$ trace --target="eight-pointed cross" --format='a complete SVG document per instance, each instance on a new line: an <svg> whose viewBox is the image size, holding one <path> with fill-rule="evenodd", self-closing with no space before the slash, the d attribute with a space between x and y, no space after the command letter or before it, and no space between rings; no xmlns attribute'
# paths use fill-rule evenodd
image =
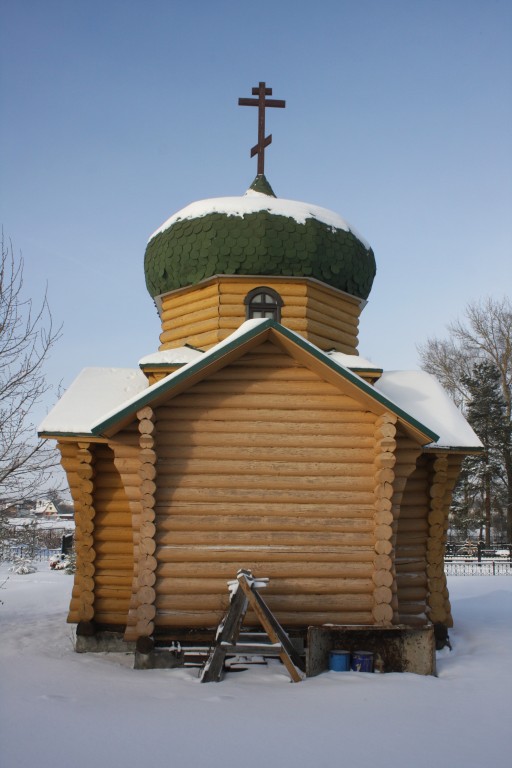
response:
<svg viewBox="0 0 512 768"><path fill-rule="evenodd" d="M257 175L264 175L264 153L265 149L272 141L272 134L265 138L265 107L273 107L284 108L286 105L284 100L266 99L266 95L272 95L272 88L265 88L265 82L260 82L258 87L253 87L252 92L253 96L258 96L258 99L246 98L239 98L238 105L245 106L258 106L258 143L251 150L250 156L258 155Z"/></svg>

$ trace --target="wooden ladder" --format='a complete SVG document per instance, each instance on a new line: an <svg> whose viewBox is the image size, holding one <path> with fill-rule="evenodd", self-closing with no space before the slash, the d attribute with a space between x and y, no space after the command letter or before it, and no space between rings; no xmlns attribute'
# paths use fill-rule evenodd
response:
<svg viewBox="0 0 512 768"><path fill-rule="evenodd" d="M266 656L278 656L285 666L293 682L300 682L304 677L299 667L301 662L300 656L290 641L287 635L274 616L257 590L265 586L269 579L256 579L249 570L240 570L237 574L236 581L230 584L231 597L229 610L219 625L214 643L200 677L201 682L220 682L227 654L234 654ZM238 642L244 618L249 605L257 616L271 643Z"/></svg>

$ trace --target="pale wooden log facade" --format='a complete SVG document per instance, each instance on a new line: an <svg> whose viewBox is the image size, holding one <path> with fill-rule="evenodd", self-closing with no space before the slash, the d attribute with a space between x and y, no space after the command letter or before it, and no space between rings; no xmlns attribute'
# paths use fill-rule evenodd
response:
<svg viewBox="0 0 512 768"><path fill-rule="evenodd" d="M226 583L242 567L271 578L266 600L284 627L304 628L311 624L418 624L430 619L451 624L450 607L442 568L449 502L461 459L440 453L423 454L420 443L405 432L394 413L370 408L340 381L336 387L269 339L155 407L141 407L130 423L111 437L88 443L62 442L60 447L77 511L77 569L69 620L123 629L127 640L188 630L214 629L229 604Z"/></svg>
<svg viewBox="0 0 512 768"><path fill-rule="evenodd" d="M298 333L324 350L333 349L349 354L357 354L359 317L362 307L361 300L317 281L305 278L289 278L218 276L196 285L169 293L161 297L161 312L162 332L160 336L161 350L182 346L186 344L206 350L224 339L241 325L246 318L244 299L251 290L260 286L265 286L276 291L282 297L281 321L283 325Z"/></svg>

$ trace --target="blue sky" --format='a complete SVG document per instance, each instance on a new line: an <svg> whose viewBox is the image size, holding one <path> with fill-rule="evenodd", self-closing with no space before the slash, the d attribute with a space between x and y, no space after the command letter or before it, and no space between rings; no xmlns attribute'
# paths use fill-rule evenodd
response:
<svg viewBox="0 0 512 768"><path fill-rule="evenodd" d="M274 135L266 159L266 173L278 197L312 202L338 212L372 243L377 262L377 277L361 322L360 353L388 369L418 367L417 344L437 335L475 298L511 296L512 272L512 4L507 0L323 0L313 3L279 0L257 2L145 0L1 0L1 219L5 234L25 258L25 288L37 299L47 285L54 318L65 326L47 372L52 382L68 385L84 366L135 366L139 358L158 348L159 322L144 285L143 258L147 238L166 218L195 199L242 194L256 175L256 161L249 158L249 149L256 141L256 110L236 106L260 80L273 88L273 98L286 99L286 110L269 110L266 130Z"/></svg>

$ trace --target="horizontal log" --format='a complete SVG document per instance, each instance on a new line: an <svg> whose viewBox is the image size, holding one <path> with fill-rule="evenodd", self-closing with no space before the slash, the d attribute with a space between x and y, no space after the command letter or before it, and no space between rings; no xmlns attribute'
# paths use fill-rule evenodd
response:
<svg viewBox="0 0 512 768"><path fill-rule="evenodd" d="M208 380L211 384L224 383L244 387L249 383L264 381L268 383L274 383L283 386L285 382L322 382L314 371L299 365L291 363L285 365L262 367L261 365L249 366L240 364L241 360L235 360L231 364L220 369L211 375ZM279 360L283 363L282 356Z"/></svg>
<svg viewBox="0 0 512 768"><path fill-rule="evenodd" d="M406 563L415 560L426 559L426 543L406 543L400 541L399 537L397 537L395 560L395 564L398 564L402 562Z"/></svg>
<svg viewBox="0 0 512 768"><path fill-rule="evenodd" d="M198 336L204 333L211 333L219 330L220 326L218 316L212 318L178 328L169 328L166 322L164 329L160 335L160 340L162 344L176 342L184 338L188 338L193 335Z"/></svg>
<svg viewBox="0 0 512 768"><path fill-rule="evenodd" d="M198 480L220 486L230 485L239 480L245 484L258 486L263 483L267 487L273 487L272 481L287 483L285 477L295 478L299 476L304 484L311 485L320 482L328 487L355 488L373 488L375 481L375 470L372 463L368 462L351 463L320 461L300 462L291 461L241 460L220 458L200 459L187 457L183 459L161 460L158 465L159 478L157 482L159 487L174 486L182 483L196 485L196 475Z"/></svg>
<svg viewBox="0 0 512 768"><path fill-rule="evenodd" d="M314 545L304 546L295 544L291 546L279 545L266 546L258 548L251 546L212 545L200 547L196 546L191 548L187 545L167 545L158 547L157 556L159 563L196 563L211 562L242 563L242 568L247 563L257 561L262 563L273 562L279 563L286 562L314 562L327 563L334 562L340 564L354 563L361 564L374 562L374 554L372 550L345 546L328 546ZM382 563L378 562L375 567L383 567ZM390 564L392 559L388 558Z"/></svg>
<svg viewBox="0 0 512 768"><path fill-rule="evenodd" d="M303 561L296 562L284 561L279 562L241 559L237 562L180 562L158 563L157 574L159 579L220 579L226 584L227 580L234 580L237 572L240 568L250 569L257 577L268 578L291 579L304 577L307 572L309 578L356 579L370 579L373 572L373 564L366 562L319 562L307 560L307 554L303 554Z"/></svg>
<svg viewBox="0 0 512 768"><path fill-rule="evenodd" d="M220 423L228 422L232 428L236 424L239 430L244 430L246 422L266 422L271 421L275 423L301 425L296 427L297 431L301 430L303 424L312 423L325 423L338 424L345 434L349 434L347 427L353 424L353 430L350 434L358 436L360 425L371 424L373 420L373 414L367 411L357 410L335 410L337 411L293 408L267 408L249 409L244 406L236 408L232 407L213 407L209 408L193 407L181 407L181 398L177 396L174 407L167 407L159 418L159 430L170 432L178 421L215 421L219 431L224 431Z"/></svg>
<svg viewBox="0 0 512 768"><path fill-rule="evenodd" d="M245 438L245 445L232 445L231 434L219 435L216 444L198 445L192 444L186 445L167 442L160 447L158 466L159 470L169 468L175 460L188 461L213 460L219 461L258 462L296 462L309 464L313 462L320 466L325 463L334 471L346 470L347 465L372 465L373 459L373 451L369 448L350 448L331 446L327 447L303 446L275 446L272 439L268 439L263 446L255 446L250 439ZM321 436L317 440L317 445L322 446L324 441Z"/></svg>
<svg viewBox="0 0 512 768"><path fill-rule="evenodd" d="M330 308L342 308L347 314L352 316L357 319L361 313L361 303L358 299L317 284L312 284L308 286L308 302L310 306L316 306L315 302L323 305L320 310L328 314Z"/></svg>
<svg viewBox="0 0 512 768"><path fill-rule="evenodd" d="M399 521L410 520L425 518L428 513L428 504L420 505L422 504L415 505L405 504L403 501L400 510Z"/></svg>
<svg viewBox="0 0 512 768"><path fill-rule="evenodd" d="M180 307L170 311L168 310L164 311L161 316L162 328L165 330L182 329L186 326L191 327L209 320L218 318L218 302L210 299L209 301L203 301L201 307L193 304L186 307L187 308ZM243 311L246 307L238 308L238 316L243 318Z"/></svg>
<svg viewBox="0 0 512 768"><path fill-rule="evenodd" d="M118 487L108 487L100 487L94 491L94 505L97 506L107 504L113 501L130 500L139 500L141 493L140 488L133 486L128 486L125 488L117 486Z"/></svg>
<svg viewBox="0 0 512 768"><path fill-rule="evenodd" d="M115 601L117 601L123 611L131 595L131 583L130 585L114 586L110 585L100 586L97 585L94 591L95 605L97 607L102 604L100 601L109 600L113 606Z"/></svg>
<svg viewBox="0 0 512 768"><path fill-rule="evenodd" d="M351 355L357 354L357 347L358 341L356 336L352 343L343 343L333 339L320 336L308 330L303 332L304 338L321 349L324 350L328 350L333 348L337 351Z"/></svg>
<svg viewBox="0 0 512 768"><path fill-rule="evenodd" d="M166 302L163 306L160 317L161 321L171 323L175 320L185 315L190 314L195 315L203 311L210 311L219 307L219 297L216 292L208 296L200 295L196 297L192 297L188 296L186 300L174 302Z"/></svg>
<svg viewBox="0 0 512 768"><path fill-rule="evenodd" d="M96 586L96 590L99 588L114 588L131 589L132 583L132 570L130 569L119 571L111 571L105 572L101 571L96 573L94 577L94 581Z"/></svg>
<svg viewBox="0 0 512 768"><path fill-rule="evenodd" d="M121 512L110 512L103 509L97 510L94 519L95 526L104 526L108 528L132 528L132 516L129 511L124 510Z"/></svg>
<svg viewBox="0 0 512 768"><path fill-rule="evenodd" d="M320 379L316 376L301 377L295 378L295 371L299 372L304 369L294 369L294 375L288 373L285 380L282 375L278 378L264 376L248 379L219 379L215 377L209 378L195 385L190 394L194 399L207 398L218 400L222 397L228 402L231 397L245 398L249 405L253 402L258 403L262 396L274 398L282 398L284 390L287 396L291 394L307 397L313 396L319 400L325 396L340 397L339 389L333 385Z"/></svg>
<svg viewBox="0 0 512 768"><path fill-rule="evenodd" d="M316 503L302 504L289 503L263 504L258 498L249 503L235 503L231 504L208 501L198 503L174 502L156 506L158 526L171 515L176 517L180 516L227 515L246 515L252 517L267 516L302 518L319 518L324 517L342 520L361 519L371 521L373 513L372 505L350 504L341 505Z"/></svg>
<svg viewBox="0 0 512 768"><path fill-rule="evenodd" d="M298 532L307 531L328 533L333 532L346 534L355 533L373 533L373 522L370 518L366 519L358 519L330 517L324 517L304 518L297 515L293 517L261 515L246 516L238 515L200 515L189 516L172 514L167 516L159 516L157 519L158 533L167 532L185 531L193 534L214 531L224 531L230 534L234 531L266 531L270 532L287 531L294 531Z"/></svg>
<svg viewBox="0 0 512 768"><path fill-rule="evenodd" d="M162 309L166 309L170 307L179 306L183 305L188 306L190 302L195 300L217 296L219 292L218 282L216 281L206 285L196 285L192 287L188 287L180 291L177 291L163 296L162 301Z"/></svg>
<svg viewBox="0 0 512 768"><path fill-rule="evenodd" d="M281 295L283 299L294 296L306 296L308 292L308 288L305 282L299 280L287 281L277 281L267 276L264 276L256 278L234 279L227 277L221 277L219 281L218 289L220 296L230 295L244 298L249 291L256 287L266 287L271 288Z"/></svg>
<svg viewBox="0 0 512 768"><path fill-rule="evenodd" d="M216 344L221 340L220 335L218 330L210 331L202 333L191 333L190 330L187 334L184 329L184 335L172 341L162 341L162 334L160 334L160 342L159 350L162 351L167 349L171 349L188 344L199 349L207 350L207 349Z"/></svg>
<svg viewBox="0 0 512 768"><path fill-rule="evenodd" d="M341 578L311 578L273 578L262 593L265 600L271 595L330 595L363 594L371 596L374 585L371 579ZM188 595L224 595L227 589L225 578L159 578L156 585L156 590L159 596Z"/></svg>
<svg viewBox="0 0 512 768"><path fill-rule="evenodd" d="M284 595L266 594L264 599L272 612L277 613L283 611L295 611L299 612L320 610L333 611L366 611L371 610L373 599L370 594L346 594L342 596L325 594L321 596L305 594L290 594ZM225 611L229 604L229 596L226 591L223 595L207 595L203 594L189 595L164 595L159 593L156 598L157 615L163 612L184 610L189 611Z"/></svg>
<svg viewBox="0 0 512 768"><path fill-rule="evenodd" d="M295 473L270 474L270 472L258 474L253 470L253 475L241 468L230 473L230 464L221 462L224 467L223 473L213 470L207 474L203 472L192 473L193 465L179 473L179 464L177 461L172 472L167 471L160 476L158 481L157 496L158 501L173 495L174 489L195 489L199 490L232 489L239 492L242 488L246 491L257 490L268 493L274 491L314 491L320 501L324 493L335 492L356 493L369 493L373 486L373 475L346 476L340 475L335 476L328 474L319 478L316 474L307 475L300 472L300 465L295 465ZM393 487L379 486L374 493L384 494L389 490L387 498L391 497ZM357 502L355 497L353 503Z"/></svg>
<svg viewBox="0 0 512 768"><path fill-rule="evenodd" d="M225 542L229 541L230 546L247 545L258 547L277 545L291 546L295 544L306 547L309 543L313 546L350 545L364 548L373 546L373 533L367 533L338 532L294 531L273 531L259 530L241 531L231 530L228 537L225 532L213 530L198 533L191 531L158 532L155 537L158 546L162 546L183 544L192 547L199 545L206 539L209 546L221 545Z"/></svg>
<svg viewBox="0 0 512 768"><path fill-rule="evenodd" d="M328 328L332 327L341 331L351 337L357 337L359 324L356 317L351 317L346 313L335 308L331 308L328 313L322 311L321 306L313 301L309 301L306 314L307 319L322 325Z"/></svg>
<svg viewBox="0 0 512 768"><path fill-rule="evenodd" d="M426 558L405 558L399 559L395 558L395 571L397 575L397 580L404 578L419 578L420 576L425 579L425 570L427 566Z"/></svg>
<svg viewBox="0 0 512 768"><path fill-rule="evenodd" d="M410 532L416 532L427 533L429 529L428 521L424 518L425 519L418 518L414 518L408 519L401 516L398 521L399 531L400 535L404 535Z"/></svg>
<svg viewBox="0 0 512 768"><path fill-rule="evenodd" d="M319 322L308 317L306 321L299 321L301 327L296 330L307 331L319 336L332 339L338 343L348 345L355 345L357 338L357 329L350 328L347 332L341 324L334 326L334 324Z"/></svg>
<svg viewBox="0 0 512 768"><path fill-rule="evenodd" d="M188 445L207 444L212 445L279 446L340 447L347 448L354 447L356 436L358 448L374 448L373 427L371 420L344 424L341 430L339 425L329 421L301 422L299 430L292 426L287 430L283 430L283 426L273 421L258 420L252 421L219 423L214 421L187 421L173 418L176 414L175 410L160 409L162 432L159 436L159 456L166 445ZM167 415L170 422L165 432L163 422Z"/></svg>
<svg viewBox="0 0 512 768"><path fill-rule="evenodd" d="M349 490L324 490L319 483L315 491L304 488L284 489L278 489L234 487L230 488L194 487L183 486L178 488L158 489L156 496L158 505L170 502L190 502L194 503L208 500L231 503L239 502L244 503L259 501L262 505L269 503L306 503L317 502L323 504L331 503L341 506L345 503L352 505L360 503L363 507L373 502L373 492Z"/></svg>
<svg viewBox="0 0 512 768"><path fill-rule="evenodd" d="M428 593L426 587L418 586L404 586L400 585L398 590L399 606L403 603L417 602L421 602L425 603Z"/></svg>
<svg viewBox="0 0 512 768"><path fill-rule="evenodd" d="M97 556L117 554L131 555L132 549L132 540L120 542L118 541L96 541L94 547Z"/></svg>
<svg viewBox="0 0 512 768"><path fill-rule="evenodd" d="M94 564L88 564L94 568L97 564L96 571L112 572L116 571L120 571L132 572L133 568L133 561L132 548L128 554L113 553L109 554L101 554L96 556L96 560ZM82 567L81 563L78 567Z"/></svg>
<svg viewBox="0 0 512 768"><path fill-rule="evenodd" d="M319 626L323 624L358 625L373 624L374 620L370 611L311 611L295 612L281 611L275 616L284 628L293 627ZM165 613L157 613L155 620L155 626L160 629L173 628L209 628L216 629L223 615L223 611L201 612L174 611ZM248 611L244 623L245 627L251 626L260 627L259 620Z"/></svg>
<svg viewBox="0 0 512 768"><path fill-rule="evenodd" d="M420 627L425 625L428 621L425 615L418 615L418 616L406 614L399 612L399 623L407 626L416 627Z"/></svg>
<svg viewBox="0 0 512 768"><path fill-rule="evenodd" d="M122 600L114 598L100 598L95 601L94 610L94 617L97 622L98 620L98 615L109 613L115 613L124 617L124 621L125 623L129 607L129 599Z"/></svg>
<svg viewBox="0 0 512 768"><path fill-rule="evenodd" d="M424 601L411 601L405 602L400 601L399 606L399 611L400 615L405 614L412 616L416 615L425 614L426 609L426 605Z"/></svg>
<svg viewBox="0 0 512 768"><path fill-rule="evenodd" d="M213 410L220 409L242 409L260 411L275 410L281 413L289 411L311 412L340 410L365 414L360 403L351 397L335 391L312 393L307 391L308 387L304 386L300 387L303 391L299 397L291 397L294 393L290 383L291 392L282 393L248 393L242 392L228 393L208 392L202 393L194 390L181 394L176 400L176 407L182 409L189 409L192 413L199 409ZM274 388L266 386L268 390Z"/></svg>

